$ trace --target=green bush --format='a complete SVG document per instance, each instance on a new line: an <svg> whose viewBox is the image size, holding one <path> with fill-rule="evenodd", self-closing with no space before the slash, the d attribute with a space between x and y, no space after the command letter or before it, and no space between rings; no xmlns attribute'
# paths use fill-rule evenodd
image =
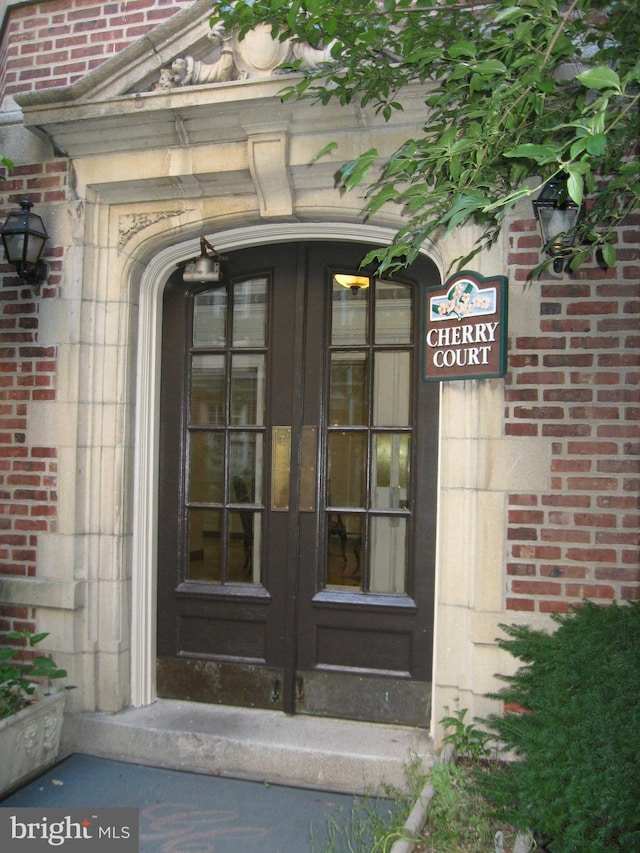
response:
<svg viewBox="0 0 640 853"><path fill-rule="evenodd" d="M525 664L512 676L500 676L506 685L491 696L523 710L492 716L485 722L503 745L520 759L496 768L487 778L484 795L513 823L548 840L546 849L555 853L602 853L606 851L640 851L640 601L628 605L603 607L587 602L566 615L554 617L559 626L552 635L526 626L501 626L508 636L499 645Z"/></svg>
<svg viewBox="0 0 640 853"><path fill-rule="evenodd" d="M26 652L48 637L48 633L34 634L27 630L8 632L2 639L6 641L16 641L26 643L22 648L4 647L0 648L0 720L15 714L33 702L38 682L48 684L49 680L67 677L67 671L58 668L54 661L48 657L40 656L28 657Z"/></svg>

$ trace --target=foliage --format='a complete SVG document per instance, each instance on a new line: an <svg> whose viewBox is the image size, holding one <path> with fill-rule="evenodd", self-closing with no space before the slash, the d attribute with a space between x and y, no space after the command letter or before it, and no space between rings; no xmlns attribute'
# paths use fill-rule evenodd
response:
<svg viewBox="0 0 640 853"><path fill-rule="evenodd" d="M412 756L405 768L406 790L402 791L386 784L381 785L378 795L374 797L355 798L353 807L344 818L338 819L331 817L327 820L327 843L323 844L322 853L361 853L366 850L370 853L388 853L396 842L404 838L404 827L410 812L426 781L426 777L422 769L422 762L418 756ZM311 849L320 853L318 842L314 838Z"/></svg>
<svg viewBox="0 0 640 853"><path fill-rule="evenodd" d="M457 709L440 720L445 729L444 744L449 744L453 749L454 753L457 758L475 761L488 758L491 754L491 750L488 744L490 736L472 723L466 723L465 719L468 709Z"/></svg>
<svg viewBox="0 0 640 853"><path fill-rule="evenodd" d="M559 626L552 635L526 626L502 626L508 636L499 645L525 664L512 676L501 676L506 685L492 697L520 706L525 712L491 716L487 722L500 741L520 758L489 775L486 793L510 821L550 839L547 849L555 853L593 853L640 850L640 666L640 601L624 606L601 607L589 602L565 616L554 617Z"/></svg>
<svg viewBox="0 0 640 853"><path fill-rule="evenodd" d="M476 778L478 772L488 773L486 767L481 770L467 764L438 764L433 767L430 778L434 791L424 831L424 842L418 849L432 853L486 853L495 849L494 840L498 831L510 850L517 835L515 828L495 819L489 806L482 796Z"/></svg>
<svg viewBox="0 0 640 853"><path fill-rule="evenodd" d="M366 261L378 260L382 272L414 260L424 240L435 232L448 234L472 221L483 230L475 249L457 263L460 269L478 252L494 243L508 214L521 199L534 195L553 175L567 176L568 195L579 205L590 195L585 217L579 226L569 264L576 269L594 249L608 266L615 262L613 229L640 203L640 170L638 162L640 65L637 49L640 38L640 21L635 0L496 0L490 3L465 0L271 0L215 0L215 19L243 34L259 23L270 23L275 34L330 48L336 63L307 72L294 62L290 69L301 73L285 92L285 97L302 96L323 104L333 100L370 108L387 120L400 109L413 83L426 86L424 127L387 158L373 148L342 167L338 181L348 190L367 182L365 211L370 217L389 201L401 204L408 219L391 247L371 252Z"/></svg>
<svg viewBox="0 0 640 853"><path fill-rule="evenodd" d="M6 647L0 648L0 720L11 716L33 701L37 686L33 679L42 680L59 679L67 676L67 672L59 668L49 657L39 656L29 658L26 652L44 640L49 633L34 634L26 630L9 632L3 636L5 640L21 642L25 644L19 648Z"/></svg>

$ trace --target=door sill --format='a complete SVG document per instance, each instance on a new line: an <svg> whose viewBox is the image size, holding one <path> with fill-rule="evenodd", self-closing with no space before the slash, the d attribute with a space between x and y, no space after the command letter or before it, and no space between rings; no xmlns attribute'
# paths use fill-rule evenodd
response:
<svg viewBox="0 0 640 853"><path fill-rule="evenodd" d="M426 730L403 726L391 726L301 715L289 716L280 712L162 699L142 708L128 709L117 714L85 713L66 715L61 747L68 752L79 752L111 759L162 767L309 788L358 794L376 794L383 784L407 791L407 768L418 760L427 771L435 757L433 743Z"/></svg>

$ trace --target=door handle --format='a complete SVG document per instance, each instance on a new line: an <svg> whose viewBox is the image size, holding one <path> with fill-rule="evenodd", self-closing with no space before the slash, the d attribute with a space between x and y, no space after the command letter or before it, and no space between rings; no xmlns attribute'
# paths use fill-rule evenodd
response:
<svg viewBox="0 0 640 853"><path fill-rule="evenodd" d="M271 509L275 511L289 511L289 506L291 443L291 426L273 426L272 431L272 460L271 483Z"/></svg>

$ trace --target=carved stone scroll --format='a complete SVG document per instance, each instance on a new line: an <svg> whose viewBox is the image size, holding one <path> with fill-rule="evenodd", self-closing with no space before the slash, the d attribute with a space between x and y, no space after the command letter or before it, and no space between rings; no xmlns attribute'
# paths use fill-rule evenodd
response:
<svg viewBox="0 0 640 853"><path fill-rule="evenodd" d="M228 34L219 23L210 29L208 37L214 50L211 61L200 60L190 55L177 57L169 68L162 68L158 81L153 85L153 90L164 90L186 86L237 80L267 78L278 74L280 66L289 62L297 62L304 68L315 68L335 61L332 55L333 43L322 49L317 49L308 44L298 42L294 43L289 39L282 41L272 38L270 25L261 25L246 34L242 40L234 33Z"/></svg>

